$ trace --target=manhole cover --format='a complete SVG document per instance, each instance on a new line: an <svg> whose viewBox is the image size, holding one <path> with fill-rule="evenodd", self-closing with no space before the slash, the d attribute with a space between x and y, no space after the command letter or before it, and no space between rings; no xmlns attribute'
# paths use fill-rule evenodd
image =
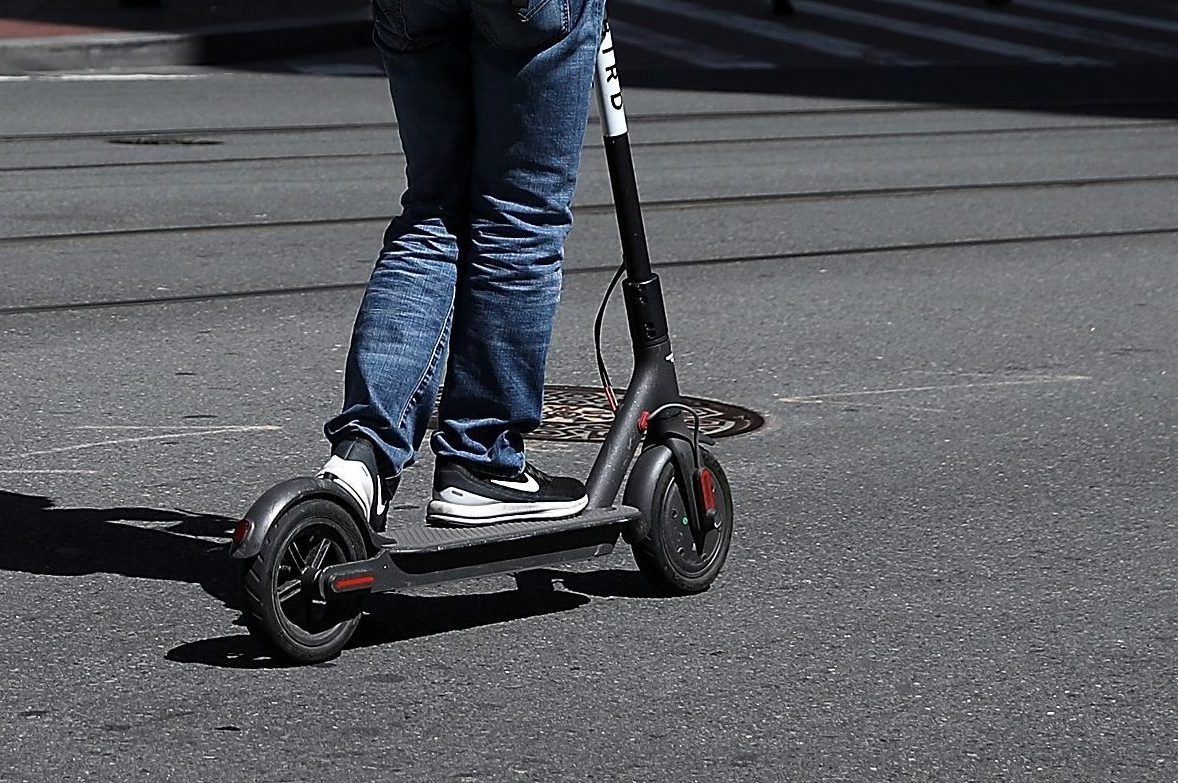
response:
<svg viewBox="0 0 1178 783"><path fill-rule="evenodd" d="M546 385L542 422L537 430L529 435L529 439L557 441L598 442L603 441L613 420L613 415L608 406L602 388L570 385ZM702 432L716 438L730 437L751 432L764 425L763 417L753 411L728 403L693 397L683 397L684 402L699 412ZM624 390L616 390L619 401L624 395ZM436 418L430 425L436 425Z"/></svg>

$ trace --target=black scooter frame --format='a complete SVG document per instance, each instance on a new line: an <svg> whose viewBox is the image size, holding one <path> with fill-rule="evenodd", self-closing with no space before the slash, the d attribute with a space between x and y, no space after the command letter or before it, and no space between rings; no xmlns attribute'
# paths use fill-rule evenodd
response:
<svg viewBox="0 0 1178 783"><path fill-rule="evenodd" d="M598 54L596 85L608 166L617 215L625 275L622 286L635 359L631 381L586 482L589 504L585 512L569 520L496 524L485 528L426 528L399 530L389 539L371 530L364 510L335 482L318 478L295 478L276 485L254 503L235 532L230 556L243 560L259 555L274 521L294 505L315 498L329 499L347 509L366 538L369 559L324 568L319 578L323 595L361 590L377 592L537 567L609 554L621 535L632 545L649 535L651 520L643 513L668 462L673 462L681 487L691 487L697 465L692 435L676 409L651 417L651 412L671 403L682 405L660 281L651 266L608 21ZM684 493L693 525L705 525L693 491ZM629 471L624 505L616 505L616 497Z"/></svg>
<svg viewBox="0 0 1178 783"><path fill-rule="evenodd" d="M625 275L622 285L634 357L633 374L620 407L586 481L590 507L598 507L613 502L641 441L644 450L631 471L626 494L627 505L636 499L649 497L666 461L673 460L683 487L690 487L696 465L691 436L677 409L647 420L649 413L669 404L682 404L660 278L652 269L609 24L606 20L597 62L596 90L603 129L605 151L618 224ZM630 527L627 542L634 543L647 535L650 521L641 517ZM692 492L687 494L693 521L701 518Z"/></svg>

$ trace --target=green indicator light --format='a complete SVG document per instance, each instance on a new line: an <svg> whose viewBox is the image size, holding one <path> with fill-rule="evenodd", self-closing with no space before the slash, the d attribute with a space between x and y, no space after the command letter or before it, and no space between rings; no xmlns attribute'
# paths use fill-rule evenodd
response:
<svg viewBox="0 0 1178 783"><path fill-rule="evenodd" d="M686 527L689 523L689 519L686 516L682 518L682 524Z"/></svg>

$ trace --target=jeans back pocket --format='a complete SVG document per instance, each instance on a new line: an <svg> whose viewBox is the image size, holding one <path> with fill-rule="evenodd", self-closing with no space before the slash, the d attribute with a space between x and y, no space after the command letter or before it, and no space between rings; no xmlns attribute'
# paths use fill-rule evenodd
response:
<svg viewBox="0 0 1178 783"><path fill-rule="evenodd" d="M538 50L553 45L569 34L571 27L571 0L471 0L472 12L477 29L489 42L499 48L513 50Z"/></svg>
<svg viewBox="0 0 1178 783"><path fill-rule="evenodd" d="M373 0L372 5L376 42L383 47L395 51L412 51L434 45L464 29L466 13L462 0Z"/></svg>

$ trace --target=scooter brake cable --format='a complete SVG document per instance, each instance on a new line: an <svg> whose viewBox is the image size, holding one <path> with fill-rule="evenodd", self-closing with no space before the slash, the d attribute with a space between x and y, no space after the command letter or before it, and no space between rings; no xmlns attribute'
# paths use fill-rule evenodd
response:
<svg viewBox="0 0 1178 783"><path fill-rule="evenodd" d="M669 402L658 407L649 414L649 419L653 419L666 410L677 409L681 411L685 411L693 416L693 433L692 442L696 466L697 470L703 466L700 444L701 418L699 412L695 409L685 404L676 402Z"/></svg>
<svg viewBox="0 0 1178 783"><path fill-rule="evenodd" d="M625 270L624 261L616 271L604 295L597 312L594 327L594 335L596 358L599 374L608 404L612 413L616 413L618 409L618 402L612 386L604 358L602 348L601 334L604 316L608 302L621 278Z"/></svg>

